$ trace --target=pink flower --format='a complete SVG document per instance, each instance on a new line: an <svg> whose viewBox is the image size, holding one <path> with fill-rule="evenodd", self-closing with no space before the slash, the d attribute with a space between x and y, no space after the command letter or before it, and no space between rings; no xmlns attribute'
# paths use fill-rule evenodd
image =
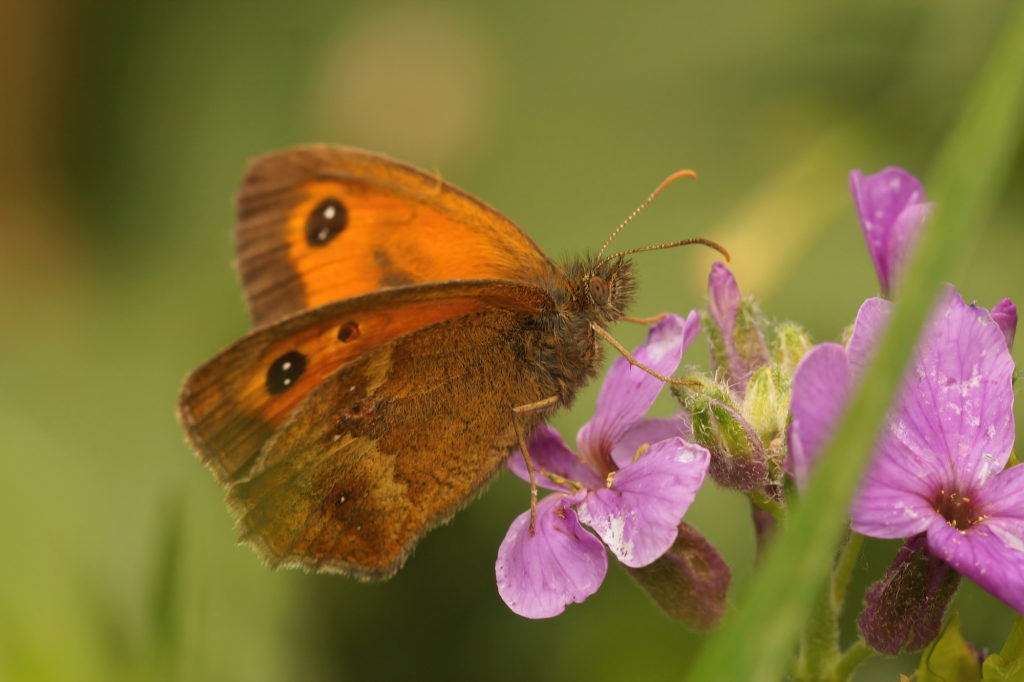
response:
<svg viewBox="0 0 1024 682"><path fill-rule="evenodd" d="M710 458L706 449L683 440L690 427L682 415L665 419L643 418L663 387L662 382L619 357L612 363L599 394L595 414L577 435L578 457L551 426L543 425L535 430L527 447L537 470L538 485L556 491L538 502L535 534L530 533L530 511L515 518L497 554L496 573L499 594L514 612L530 618L552 617L562 612L567 604L584 600L598 589L607 571L607 557L602 540L624 565L637 568L652 563L673 546L683 516L704 480ZM695 310L685 319L672 314L650 329L648 343L635 351L636 360L668 376L678 367L682 353L699 331L699 317ZM508 467L520 477L529 480L522 453L515 453ZM584 529L581 523L589 525L600 539Z"/></svg>
<svg viewBox="0 0 1024 682"><path fill-rule="evenodd" d="M927 325L898 399L877 444L875 455L851 509L852 530L876 538L905 538L925 535L929 552L1024 614L1024 467L1005 468L1012 450L1014 435L1012 376L1014 367L1002 328L984 308L966 304L951 285ZM871 298L861 308L849 345L821 344L802 360L793 378L790 466L798 481L803 480L828 437L888 315L889 303Z"/></svg>

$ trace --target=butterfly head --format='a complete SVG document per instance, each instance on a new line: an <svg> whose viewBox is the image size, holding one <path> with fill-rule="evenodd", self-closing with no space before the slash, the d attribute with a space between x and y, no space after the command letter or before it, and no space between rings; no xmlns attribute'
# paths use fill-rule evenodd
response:
<svg viewBox="0 0 1024 682"><path fill-rule="evenodd" d="M589 259L570 268L569 277L573 284L573 306L590 320L603 326L622 317L632 299L635 283L631 268L631 261L621 257L599 261L595 259Z"/></svg>

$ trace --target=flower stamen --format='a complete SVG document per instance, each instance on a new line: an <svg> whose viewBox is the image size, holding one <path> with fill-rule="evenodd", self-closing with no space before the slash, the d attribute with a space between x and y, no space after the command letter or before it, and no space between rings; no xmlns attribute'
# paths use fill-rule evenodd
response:
<svg viewBox="0 0 1024 682"><path fill-rule="evenodd" d="M584 487L582 483L566 478L554 473L543 471L541 473L555 484L568 487L572 492L577 492L583 489Z"/></svg>
<svg viewBox="0 0 1024 682"><path fill-rule="evenodd" d="M632 459L632 463L634 463L650 448L650 443L645 443L639 447L634 455Z"/></svg>
<svg viewBox="0 0 1024 682"><path fill-rule="evenodd" d="M981 519L976 510L970 497L964 496L955 491L947 492L942 488L933 500L933 507L947 522L953 528L963 531L978 523Z"/></svg>

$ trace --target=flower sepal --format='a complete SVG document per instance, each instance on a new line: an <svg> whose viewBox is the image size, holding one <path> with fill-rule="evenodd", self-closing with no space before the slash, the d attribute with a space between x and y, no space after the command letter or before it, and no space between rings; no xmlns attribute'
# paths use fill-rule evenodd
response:
<svg viewBox="0 0 1024 682"><path fill-rule="evenodd" d="M763 489L769 482L768 468L766 464L765 448L756 430L743 416L740 409L735 403L727 386L700 375L685 376L690 385L674 387L673 391L686 411L691 415L691 425L694 442L706 448L712 456L708 474L721 486L747 492Z"/></svg>
<svg viewBox="0 0 1024 682"><path fill-rule="evenodd" d="M710 630L718 623L725 611L727 591L731 581L731 571L719 553L695 528L683 522L679 526L675 542L660 558L645 566L637 568L626 567L629 573L667 615L682 622L691 629L702 631Z"/></svg>

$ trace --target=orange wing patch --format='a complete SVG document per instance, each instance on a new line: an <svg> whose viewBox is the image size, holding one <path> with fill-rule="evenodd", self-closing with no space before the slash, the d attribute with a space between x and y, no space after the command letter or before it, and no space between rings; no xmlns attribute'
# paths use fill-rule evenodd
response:
<svg viewBox="0 0 1024 682"><path fill-rule="evenodd" d="M239 222L236 234L239 265L254 323L258 326L301 310L384 288L455 279L499 279L542 285L557 279L557 270L531 239L497 211L436 177L387 158L355 150L326 146L313 146L294 149L255 160L246 174L238 200Z"/></svg>

